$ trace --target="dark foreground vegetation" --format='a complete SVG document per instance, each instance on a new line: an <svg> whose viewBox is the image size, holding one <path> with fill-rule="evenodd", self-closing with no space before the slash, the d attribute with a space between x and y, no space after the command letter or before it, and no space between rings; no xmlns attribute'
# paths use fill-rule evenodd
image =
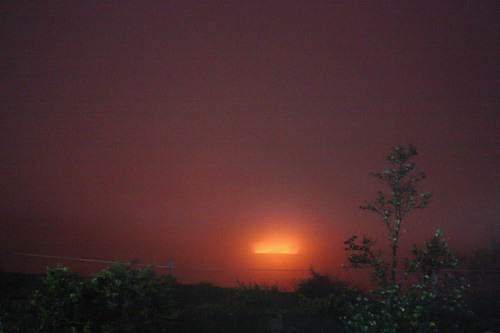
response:
<svg viewBox="0 0 500 333"><path fill-rule="evenodd" d="M398 317L400 327L396 330L391 329L353 328L352 322L357 320L372 321L383 319L384 302L376 293L364 292L334 278L311 271L311 277L300 282L294 292L283 291L277 286L260 285L240 283L239 288L221 288L208 283L185 285L178 283L171 277L158 276L151 267L139 269L118 262L109 268L91 278L82 278L72 274L65 268L48 269L46 275L42 276L1 273L0 332L359 332L363 331L412 332L497 332L500 324L498 317L500 307L498 295L485 297L486 290L468 293L462 307L450 308L446 299L420 298L408 299L404 305L408 314L413 320Z"/></svg>
<svg viewBox="0 0 500 333"><path fill-rule="evenodd" d="M500 327L500 246L493 241L491 248L480 250L472 257L462 262L468 266L468 275L460 268L458 258L448 249L448 242L439 228L432 238L421 246L414 244L410 258L402 258L399 250L407 221L406 216L427 207L432 196L430 192L419 193L417 186L426 174L417 170L413 158L418 155L415 146L396 146L387 157L389 168L373 175L385 186L374 199L360 208L378 216L381 227L387 234L386 250L373 237L353 235L345 242L349 269L368 269L375 290L361 291L343 281L311 271L311 277L300 282L294 292L286 292L275 286L239 283L239 288L220 288L207 283L184 285L177 283L173 277L157 275L151 266L145 269L136 269L128 264L117 263L91 278L83 278L73 275L64 267L49 269L44 277L2 274L0 313L0 332L262 332L498 332Z"/></svg>

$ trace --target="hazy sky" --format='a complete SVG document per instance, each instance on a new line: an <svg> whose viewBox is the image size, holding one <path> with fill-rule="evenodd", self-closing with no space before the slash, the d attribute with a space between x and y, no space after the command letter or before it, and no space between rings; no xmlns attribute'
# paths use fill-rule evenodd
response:
<svg viewBox="0 0 500 333"><path fill-rule="evenodd" d="M430 207L409 217L404 241L407 245L429 239L437 227L441 227L453 248L467 250L500 234L500 5L498 1L437 2L417 1L399 2L303 1L255 1L55 2L1 1L0 6L0 133L1 267L7 270L42 271L49 263L44 259L11 255L15 252L107 260L122 259L165 265L172 259L176 266L262 268L332 269L345 262L344 242L352 233L376 235L382 243L386 240L376 217L357 208L374 197L381 185L369 174L387 168L385 158L392 146L414 143L420 152L416 164L428 177L419 188L435 193ZM273 261L271 256L252 254L257 242L282 242L299 249L298 253ZM185 281L205 280L222 281L221 272L182 272ZM88 266L67 260L65 264L85 272Z"/></svg>

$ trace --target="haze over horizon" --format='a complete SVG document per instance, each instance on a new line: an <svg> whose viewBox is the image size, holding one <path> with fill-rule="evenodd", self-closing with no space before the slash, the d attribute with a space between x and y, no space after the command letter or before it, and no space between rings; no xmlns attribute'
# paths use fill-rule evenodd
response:
<svg viewBox="0 0 500 333"><path fill-rule="evenodd" d="M376 236L382 245L387 236L375 216L358 209L383 187L370 173L388 168L385 158L393 146L412 143L418 148L417 167L428 175L418 188L435 194L428 208L408 216L403 241L405 247L428 240L440 226L454 250L465 254L479 246L486 246L500 234L500 42L500 4L496 1L461 2L453 4L408 1L358 5L349 2L263 1L184 2L54 2L4 1L0 3L0 101L0 209L0 269L8 271L42 272L53 261L12 255L16 252L102 260L129 260L187 267L299 269L337 270L346 260L343 242L354 233ZM210 281L229 285L240 272L183 271L181 281ZM256 244L272 241L275 247L298 253L278 260L254 253ZM88 271L90 266L76 262L63 263L80 271Z"/></svg>

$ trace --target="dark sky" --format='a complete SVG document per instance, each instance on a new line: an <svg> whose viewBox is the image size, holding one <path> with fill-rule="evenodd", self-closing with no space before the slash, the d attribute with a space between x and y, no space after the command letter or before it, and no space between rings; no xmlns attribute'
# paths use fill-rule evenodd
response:
<svg viewBox="0 0 500 333"><path fill-rule="evenodd" d="M361 3L349 1L261 1L56 2L6 1L0 2L0 133L1 267L6 270L41 271L49 264L46 259L18 256L14 252L107 260L122 259L164 265L173 259L176 266L261 268L334 269L346 260L343 243L352 233L376 235L383 244L385 236L376 217L358 209L382 187L370 174L387 168L385 158L392 146L414 143L420 152L416 164L428 177L419 188L435 193L430 206L406 220L408 232L403 241L407 245L429 239L440 226L455 250L467 251L500 235L500 5L498 1L453 2L399 1ZM252 254L254 244L260 242L282 242L299 249L299 253L274 260L271 256ZM205 280L226 283L220 272L182 272L185 281ZM89 267L69 260L63 263L84 272Z"/></svg>

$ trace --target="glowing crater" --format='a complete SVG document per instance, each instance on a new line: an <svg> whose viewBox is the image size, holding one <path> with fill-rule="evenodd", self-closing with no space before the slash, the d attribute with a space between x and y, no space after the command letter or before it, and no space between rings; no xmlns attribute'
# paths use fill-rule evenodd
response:
<svg viewBox="0 0 500 333"><path fill-rule="evenodd" d="M263 242L256 244L254 248L254 253L259 254L297 254L298 252L297 248L290 244L282 242L274 243L276 242Z"/></svg>

